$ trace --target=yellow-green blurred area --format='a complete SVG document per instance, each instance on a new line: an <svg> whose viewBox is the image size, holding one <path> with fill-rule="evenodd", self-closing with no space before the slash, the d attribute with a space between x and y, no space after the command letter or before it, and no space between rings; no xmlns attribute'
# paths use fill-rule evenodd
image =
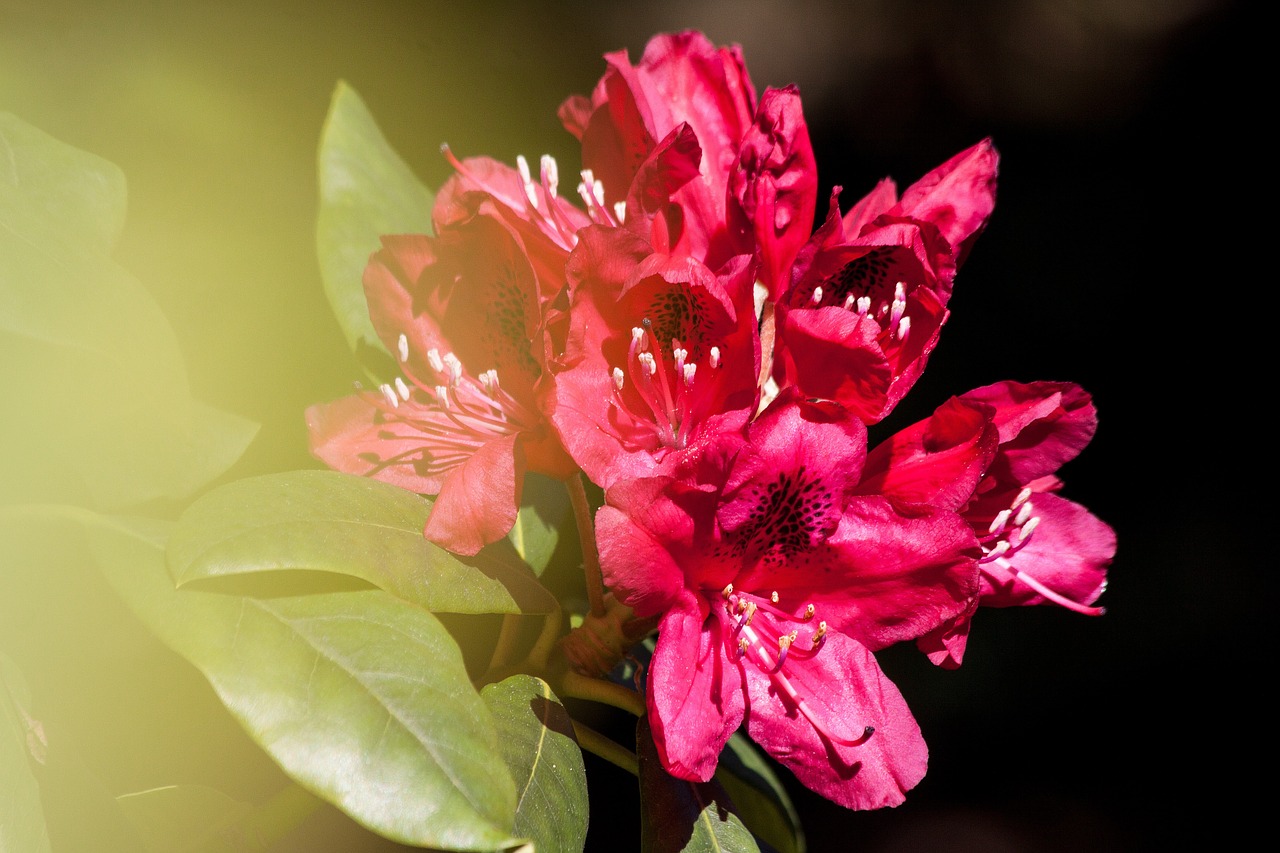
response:
<svg viewBox="0 0 1280 853"><path fill-rule="evenodd" d="M997 213L960 274L944 339L896 426L973 387L1002 379L1078 381L1094 394L1101 417L1098 439L1067 472L1067 494L1118 528L1120 549L1102 620L1035 607L981 615L962 670L943 674L907 653L884 662L918 717L932 753L929 775L903 808L851 815L793 785L812 852L937 850L1142 850L1153 837L1193 844L1197 828L1170 817L1189 784L1222 789L1219 815L1242 783L1186 742L1189 731L1232 713L1229 687L1187 686L1219 665L1229 637L1273 624L1249 577L1241 519L1200 505L1203 494L1241 494L1224 480L1241 466L1180 444L1175 464L1152 443L1153 420L1176 408L1179 442L1213 443L1217 413L1198 412L1220 379L1182 384L1210 359L1188 330L1201 322L1233 325L1235 316L1189 317L1186 304L1227 282L1220 246L1187 251L1197 216L1223 216L1251 176L1236 143L1271 137L1234 126L1241 109L1225 96L1247 79L1231 63L1268 52L1242 42L1268 32L1228 0L857 0L702 0L529 2L266 0L0 0L0 108L55 139L119 166L127 186L127 211L112 258L156 305L181 357L155 376L185 373L192 399L261 426L225 479L313 466L302 415L307 405L345 395L363 374L326 302L316 255L317 148L335 84L344 79L361 97L391 146L432 190L448 175L440 144L463 156L555 155L565 187L581 164L554 111L568 94L589 92L604 68L603 53L627 48L634 60L658 31L699 27L718 43L741 43L755 86L799 84L817 156L823 209L832 184L846 186L845 207L888 174L902 187L978 138L992 134L1003 158ZM59 525L0 521L0 654L20 666L47 748L44 812L57 853L130 853L106 804L117 795L176 783L207 786L255 808L274 801L289 781L222 708L202 675L148 635ZM49 461L92 453L99 438L144 456L93 410L63 412L72 423L42 427L0 386L0 462L17 460L24 477ZM637 851L635 779L603 762L591 763L591 850ZM326 808L271 849L303 852L399 849ZM140 508L172 517L184 504L174 499ZM0 811L12 788L0 777Z"/></svg>

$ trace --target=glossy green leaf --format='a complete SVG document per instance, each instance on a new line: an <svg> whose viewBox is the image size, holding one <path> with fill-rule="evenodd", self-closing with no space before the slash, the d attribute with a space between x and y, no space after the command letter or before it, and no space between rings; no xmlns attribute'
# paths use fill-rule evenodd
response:
<svg viewBox="0 0 1280 853"><path fill-rule="evenodd" d="M32 771L32 761L36 760L43 747L38 722L30 716L31 701L28 689L20 671L7 656L0 654L0 795L0 850L45 853L50 850L50 846L38 783Z"/></svg>
<svg viewBox="0 0 1280 853"><path fill-rule="evenodd" d="M109 256L124 221L125 179L112 163L64 144L8 113L0 113L0 384L10 416L0 428L0 501L66 501L114 509L160 498L184 497L236 460L256 433L256 426L236 416L217 412L192 401L182 356L172 329L149 293Z"/></svg>
<svg viewBox="0 0 1280 853"><path fill-rule="evenodd" d="M567 491L563 483L548 477L532 473L526 475L521 505L514 525L508 537L519 556L540 576L549 563L560 542L560 534L571 517L571 506Z"/></svg>
<svg viewBox="0 0 1280 853"><path fill-rule="evenodd" d="M637 726L637 750L641 799L641 850L645 853L761 853L758 844L736 813L728 794L715 778L706 783L693 783L673 777L662 767L647 719L641 716Z"/></svg>
<svg viewBox="0 0 1280 853"><path fill-rule="evenodd" d="M369 348L387 353L370 320L361 279L370 254L380 247L379 237L384 234L430 233L433 196L389 145L359 95L343 80L335 87L319 144L319 207L316 232L318 257L325 292L350 347L358 354Z"/></svg>
<svg viewBox="0 0 1280 853"><path fill-rule="evenodd" d="M545 682L529 675L517 675L483 688L481 695L489 708L498 730L503 756L516 783L518 800L514 833L534 841L537 850L570 853L583 850L588 822L587 780L584 762L567 711Z"/></svg>
<svg viewBox="0 0 1280 853"><path fill-rule="evenodd" d="M721 783L735 804L739 815L753 834L779 853L806 853L806 844L799 817L785 787L759 749L741 732L736 732L729 740L721 755L715 778Z"/></svg>
<svg viewBox="0 0 1280 853"><path fill-rule="evenodd" d="M515 786L501 756L492 716L469 681L456 643L434 615L376 589L264 600L175 588L165 565L164 548L170 525L155 520L111 518L71 508L65 516L82 524L103 574L139 618L163 641L203 672L228 710L280 766L301 785L374 831L401 843L463 851L506 851L519 843L510 833L516 806Z"/></svg>
<svg viewBox="0 0 1280 853"><path fill-rule="evenodd" d="M148 853L241 853L261 848L244 829L242 824L252 811L252 805L234 799L215 789L199 785L171 785L128 794L117 797L118 806L136 830Z"/></svg>
<svg viewBox="0 0 1280 853"><path fill-rule="evenodd" d="M539 585L527 567L481 556L463 560L425 540L422 531L430 510L430 502L406 490L379 481L328 470L304 470L253 477L223 485L201 496L183 513L168 545L168 562L178 584L285 570L323 571L354 576L430 611L471 614L496 613L547 613L555 609L555 599Z"/></svg>

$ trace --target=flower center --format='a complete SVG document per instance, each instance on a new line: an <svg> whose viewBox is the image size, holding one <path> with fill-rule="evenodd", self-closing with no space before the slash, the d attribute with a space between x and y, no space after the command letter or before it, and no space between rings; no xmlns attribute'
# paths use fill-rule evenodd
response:
<svg viewBox="0 0 1280 853"><path fill-rule="evenodd" d="M856 736L848 731L841 720L824 718L788 674L787 665L814 658L823 648L827 632L827 622L818 619L815 628L816 607L807 603L798 615L780 607L778 593L774 592L767 598L735 590L730 583L720 593L723 603L722 630L727 633L725 645L738 661L750 662L767 674L780 691L825 739L844 746L859 746L874 734L874 727L866 726Z"/></svg>
<svg viewBox="0 0 1280 853"><path fill-rule="evenodd" d="M612 367L613 403L617 409L629 415L635 424L648 426L661 446L679 449L686 447L695 426L706 413L707 403L714 395L703 390L716 384L716 377L721 365L720 348L711 346L701 372L679 339L670 340L669 360L664 356L653 330L653 323L646 317L639 326L633 327L625 367ZM624 393L630 385L631 393Z"/></svg>
<svg viewBox="0 0 1280 853"><path fill-rule="evenodd" d="M1026 572L1020 570L1014 563L1014 556L1027 545L1041 518L1035 514L1030 498L1033 493L1030 488L1023 488L1007 508L997 513L980 541L984 554L979 560L982 571L994 581L1001 581L1011 577L1029 587L1048 600L1075 612L1087 615L1103 615L1106 608L1082 604L1052 590ZM1001 575L996 575L993 569L1001 570Z"/></svg>
<svg viewBox="0 0 1280 853"><path fill-rule="evenodd" d="M435 375L436 383L425 383L408 368L409 351L407 337L402 334L398 341L398 355L403 373L392 382L379 385L378 394L366 393L366 397L379 412L383 423L401 423L423 437L422 445L390 459L376 460L383 465L397 464L417 457L419 473L425 476L440 473L462 463L484 444L495 438L524 431L538 422L536 416L501 387L496 369L490 369L476 377L466 371L458 358L451 351L442 355L434 348L428 351L427 360Z"/></svg>

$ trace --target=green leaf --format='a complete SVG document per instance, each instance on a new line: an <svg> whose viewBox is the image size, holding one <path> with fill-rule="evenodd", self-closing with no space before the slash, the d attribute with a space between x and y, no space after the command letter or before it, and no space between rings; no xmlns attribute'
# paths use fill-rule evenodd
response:
<svg viewBox="0 0 1280 853"><path fill-rule="evenodd" d="M530 473L526 475L521 504L516 521L508 537L519 556L540 576L549 563L560 541L560 532L570 517L571 506L567 490L562 482L542 475Z"/></svg>
<svg viewBox="0 0 1280 853"><path fill-rule="evenodd" d="M31 763L38 758L43 747L38 723L28 714L31 702L27 685L16 665L6 655L0 654L0 779L3 783L3 794L0 798L0 850L45 853L50 850L50 846L38 783L32 771Z"/></svg>
<svg viewBox="0 0 1280 853"><path fill-rule="evenodd" d="M765 758L748 738L740 732L734 732L721 754L715 778L721 783L735 804L746 825L754 835L779 853L806 853L806 844L799 817L785 787Z"/></svg>
<svg viewBox="0 0 1280 853"><path fill-rule="evenodd" d="M482 688L481 695L493 716L499 735L503 756L516 783L518 799L514 833L534 841L537 850L570 853L584 849L588 820L587 780L584 762L568 713L545 682L529 675L518 675Z"/></svg>
<svg viewBox="0 0 1280 853"><path fill-rule="evenodd" d="M724 789L715 778L706 783L694 783L672 777L662 766L647 718L641 717L637 726L637 750L641 799L641 848L644 853L759 853L761 848L735 812L733 804Z"/></svg>
<svg viewBox="0 0 1280 853"><path fill-rule="evenodd" d="M204 673L225 706L249 734L298 783L375 832L402 843L461 851L504 851L519 843L511 834L516 802L514 782L502 761L492 716L468 679L459 648L435 616L376 589L265 600L175 589L165 564L164 547L170 525L155 520L108 517L64 507L63 516L80 522L107 581L154 634Z"/></svg>
<svg viewBox="0 0 1280 853"><path fill-rule="evenodd" d="M422 532L432 504L407 490L371 479L327 470L303 470L248 478L227 484L202 495L183 513L168 545L168 562L178 584L285 570L334 572L362 579L396 596L431 611L470 614L499 613L545 613L553 611L557 603L526 568L481 556L464 561L424 539Z"/></svg>
<svg viewBox="0 0 1280 853"><path fill-rule="evenodd" d="M358 354L369 348L387 354L370 321L361 278L370 254L380 248L380 235L408 233L430 234L433 196L387 142L359 95L344 81L337 82L320 139L318 159L319 203L316 233L318 258L325 292L351 349Z"/></svg>
<svg viewBox="0 0 1280 853"><path fill-rule="evenodd" d="M215 789L197 785L172 785L119 796L117 802L122 812L134 827L149 853L239 853L246 850L258 849L242 830L241 825L253 810L251 805L234 799Z"/></svg>
<svg viewBox="0 0 1280 853"><path fill-rule="evenodd" d="M184 497L238 459L257 429L244 419L211 410L192 401L183 360L173 331L151 295L109 256L124 221L125 179L112 163L64 144L8 113L0 113L0 384L8 410L23 416L7 418L0 428L0 502L67 501L114 509L160 498Z"/></svg>

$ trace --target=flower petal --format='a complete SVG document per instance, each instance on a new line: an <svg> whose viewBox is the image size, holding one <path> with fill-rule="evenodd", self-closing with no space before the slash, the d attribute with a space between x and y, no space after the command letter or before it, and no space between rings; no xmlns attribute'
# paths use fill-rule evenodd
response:
<svg viewBox="0 0 1280 853"><path fill-rule="evenodd" d="M803 712L777 679L758 669L747 667L748 733L767 752L790 769L804 785L844 807L861 810L895 806L904 801L905 793L921 781L927 769L928 751L919 728L899 690L882 671L871 652L862 645L837 633L829 634L820 653L801 664L787 664L788 681L807 706ZM839 744L815 727L814 720L829 733L846 739L860 735L864 726L874 726L874 733L857 747Z"/></svg>
<svg viewBox="0 0 1280 853"><path fill-rule="evenodd" d="M708 617L704 607L693 593L686 591L663 617L659 627L657 644L649 668L647 699L652 731L664 767L674 776L691 781L708 781L715 771L720 753L731 735L741 724L744 712L744 695L740 668L728 661L716 619Z"/></svg>

